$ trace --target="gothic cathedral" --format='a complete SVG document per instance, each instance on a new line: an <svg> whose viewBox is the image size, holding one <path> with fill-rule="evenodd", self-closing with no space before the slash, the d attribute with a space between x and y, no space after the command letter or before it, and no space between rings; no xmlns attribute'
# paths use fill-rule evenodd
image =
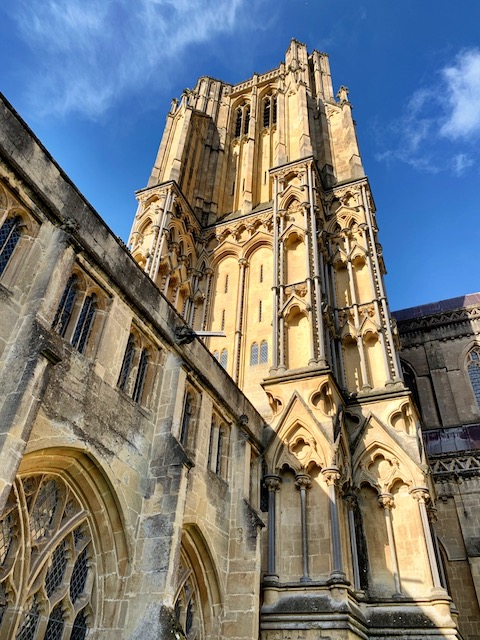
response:
<svg viewBox="0 0 480 640"><path fill-rule="evenodd" d="M361 161L347 88L334 93L327 56L293 40L280 67L235 85L204 76L172 104L148 186L140 191L128 248L118 241L6 100L0 100L0 386L2 390L0 458L0 638L27 640L287 640L475 639L475 630L461 637L434 523L436 490L424 447L418 402L406 385L398 353L399 336L388 305L374 203Z"/></svg>
<svg viewBox="0 0 480 640"><path fill-rule="evenodd" d="M130 237L131 253L193 330L218 334L206 338L207 347L266 420L262 500L269 506L263 544L261 635L265 640L292 637L285 630L305 629L297 638L314 638L322 628L336 638L394 637L395 630L367 632L359 628L358 613L365 609L370 626L395 627L408 617L429 619L438 637L456 637L447 594L442 585L429 521L432 493L421 437L418 413L404 384L397 354L398 339L390 315L383 280L385 270L378 241L374 202L362 165L347 89L342 86L335 98L327 55L315 51L309 55L304 44L293 40L280 67L234 86L204 76L172 106L148 186L138 193L139 206Z"/></svg>

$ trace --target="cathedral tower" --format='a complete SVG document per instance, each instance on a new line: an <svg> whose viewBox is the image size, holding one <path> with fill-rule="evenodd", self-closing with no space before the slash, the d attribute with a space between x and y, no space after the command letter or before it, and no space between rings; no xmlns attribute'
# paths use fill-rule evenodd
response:
<svg viewBox="0 0 480 640"><path fill-rule="evenodd" d="M389 312L383 281L385 270L378 241L375 208L360 157L347 89L342 86L335 97L327 56L293 40L280 67L233 86L205 76L173 102L148 187L138 192L139 204L130 239L131 253L193 330L221 333L205 338L208 348L266 419L263 483L253 491L265 512L261 623L262 639L299 638L313 640L323 628L333 638L457 638L448 596L443 584L429 516L433 510L433 498L419 430L419 417L403 382L396 349L398 340Z"/></svg>

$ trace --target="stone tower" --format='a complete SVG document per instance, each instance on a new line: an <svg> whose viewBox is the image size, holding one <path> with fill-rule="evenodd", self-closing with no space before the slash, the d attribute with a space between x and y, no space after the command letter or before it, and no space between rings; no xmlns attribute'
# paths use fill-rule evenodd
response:
<svg viewBox="0 0 480 640"><path fill-rule="evenodd" d="M139 205L129 243L134 257L192 329L224 334L205 338L207 347L266 419L263 481L252 489L265 514L260 633L263 640L290 638L311 640L327 633L330 638L457 638L450 600L442 581L432 527L433 497L421 438L418 413L403 382L396 350L398 340L390 316L383 281L385 270L378 241L375 208L360 157L347 89L341 86L335 98L327 56L293 40L280 67L233 86L205 76L173 102L148 186L138 192Z"/></svg>

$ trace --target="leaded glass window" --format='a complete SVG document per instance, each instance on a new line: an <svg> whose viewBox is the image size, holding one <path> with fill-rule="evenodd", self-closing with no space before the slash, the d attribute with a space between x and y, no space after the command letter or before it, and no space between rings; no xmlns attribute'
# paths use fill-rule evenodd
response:
<svg viewBox="0 0 480 640"><path fill-rule="evenodd" d="M186 559L182 558L181 564L179 570L180 584L177 590L178 595L174 607L176 618L182 629L185 637L189 640L204 640L205 634L202 605L200 591L193 571Z"/></svg>
<svg viewBox="0 0 480 640"><path fill-rule="evenodd" d="M223 368L226 369L228 361L228 353L226 349L224 349L221 351L220 358L220 363Z"/></svg>
<svg viewBox="0 0 480 640"><path fill-rule="evenodd" d="M78 291L78 278L74 273L68 281L53 322L52 328L63 337L65 334L71 317Z"/></svg>
<svg viewBox="0 0 480 640"><path fill-rule="evenodd" d="M250 365L253 366L257 365L259 360L259 354L258 343L254 342L251 346L250 361Z"/></svg>
<svg viewBox="0 0 480 640"><path fill-rule="evenodd" d="M143 349L140 357L135 385L132 398L136 402L141 402L144 387L146 378L148 364L149 358L149 354L147 349Z"/></svg>
<svg viewBox="0 0 480 640"><path fill-rule="evenodd" d="M266 340L263 340L260 344L260 364L264 364L268 362L268 344Z"/></svg>
<svg viewBox="0 0 480 640"><path fill-rule="evenodd" d="M472 386L477 403L477 405L480 409L480 347L475 347L468 355L467 362L469 378Z"/></svg>
<svg viewBox="0 0 480 640"><path fill-rule="evenodd" d="M20 238L20 229L22 221L20 217L18 216L7 219L0 228L0 275L2 274L6 267Z"/></svg>
<svg viewBox="0 0 480 640"><path fill-rule="evenodd" d="M77 348L80 353L84 352L90 333L93 323L96 311L96 297L94 293L85 298L74 333L72 340L72 345Z"/></svg>
<svg viewBox="0 0 480 640"><path fill-rule="evenodd" d="M11 638L17 640L85 640L93 613L91 600L95 581L94 576L92 540L87 512L83 508L69 486L59 476L36 474L17 480L0 520L0 638Z"/></svg>
<svg viewBox="0 0 480 640"><path fill-rule="evenodd" d="M130 333L126 348L118 381L117 385L120 389L124 391L126 387L132 367L135 350L135 343L133 334Z"/></svg>

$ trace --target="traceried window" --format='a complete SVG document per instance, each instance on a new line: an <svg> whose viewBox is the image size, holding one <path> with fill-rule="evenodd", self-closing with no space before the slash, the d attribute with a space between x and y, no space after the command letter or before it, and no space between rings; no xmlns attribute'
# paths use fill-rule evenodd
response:
<svg viewBox="0 0 480 640"><path fill-rule="evenodd" d="M148 404L148 390L151 389L153 383L152 379L151 368L154 350L152 344L135 328L129 335L119 376L117 386L139 404Z"/></svg>
<svg viewBox="0 0 480 640"><path fill-rule="evenodd" d="M268 128L276 124L277 120L277 100L276 96L268 95L263 99L263 127Z"/></svg>
<svg viewBox="0 0 480 640"><path fill-rule="evenodd" d="M235 116L235 120L234 137L238 138L242 135L246 135L248 134L250 118L250 104L245 103L236 109Z"/></svg>
<svg viewBox="0 0 480 640"><path fill-rule="evenodd" d="M468 372L470 380L477 403L477 405L480 409L480 347L476 347L471 350L467 357L467 364Z"/></svg>
<svg viewBox="0 0 480 640"><path fill-rule="evenodd" d="M178 595L174 608L176 618L183 631L183 635L181 637L187 640L204 640L204 624L201 597L195 574L182 557L178 575L181 576L181 584L177 591Z"/></svg>
<svg viewBox="0 0 480 640"><path fill-rule="evenodd" d="M0 228L0 275L3 273L11 257L20 238L21 234L22 220L20 216L13 217L7 218Z"/></svg>
<svg viewBox="0 0 480 640"><path fill-rule="evenodd" d="M105 308L106 296L94 282L95 281L79 271L72 274L68 281L64 290L52 324L53 329L72 344L80 353L85 353L90 344L92 333L99 333L93 331L95 324L98 328L97 316L100 309ZM91 291L94 286L97 292Z"/></svg>
<svg viewBox="0 0 480 640"><path fill-rule="evenodd" d="M251 347L250 356L250 366L254 366L259 364L264 364L268 362L268 344L266 340L262 340L259 347L257 342L252 343Z"/></svg>
<svg viewBox="0 0 480 640"><path fill-rule="evenodd" d="M92 597L95 579L94 557L91 532L86 512L65 482L57 476L37 474L17 480L0 520L0 637L21 640L85 640L94 617Z"/></svg>

